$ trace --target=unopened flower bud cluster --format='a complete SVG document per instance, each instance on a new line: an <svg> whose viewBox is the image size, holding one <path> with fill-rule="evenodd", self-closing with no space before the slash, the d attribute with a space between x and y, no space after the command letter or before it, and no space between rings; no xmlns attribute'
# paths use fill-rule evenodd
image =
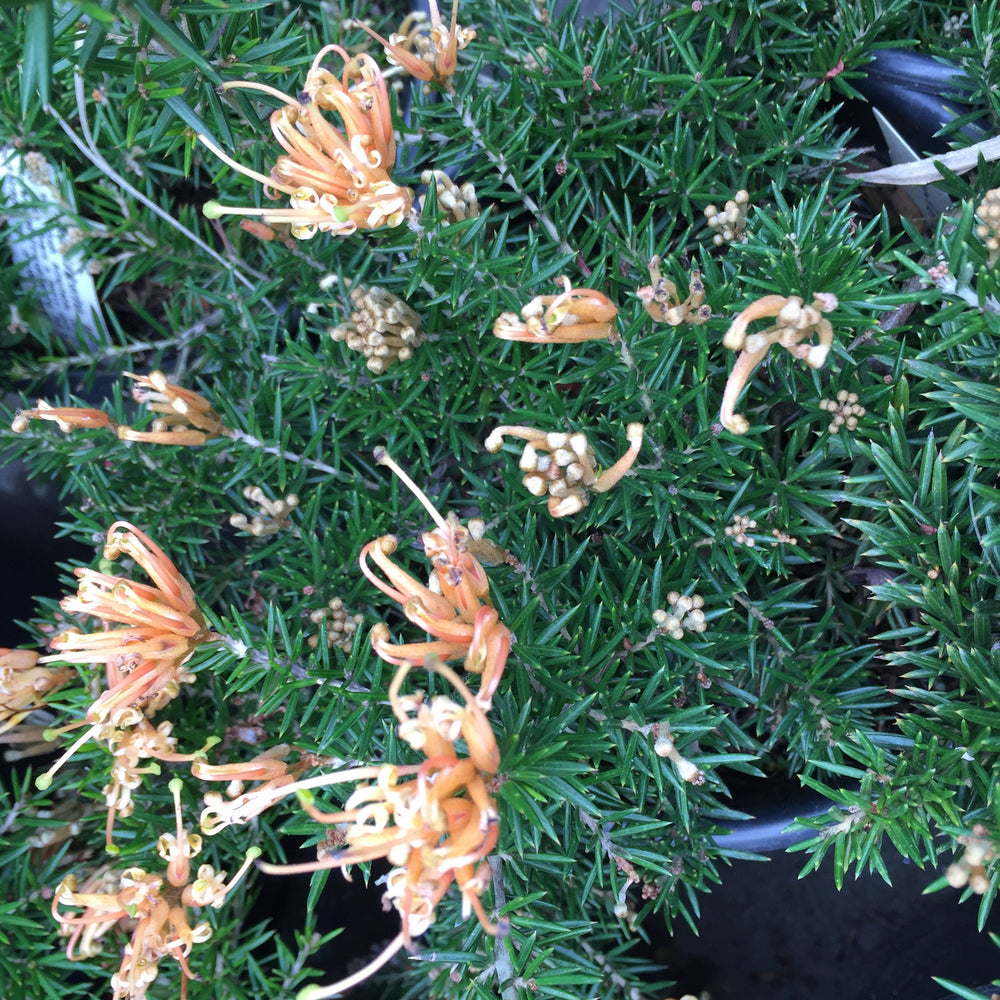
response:
<svg viewBox="0 0 1000 1000"><path fill-rule="evenodd" d="M246 515L237 513L230 516L229 523L235 528L246 531L256 537L267 537L292 526L289 519L290 512L299 506L299 496L290 493L282 500L273 501L267 498L260 486L249 486L244 488L243 495L245 499L258 505L260 512L248 519ZM298 532L293 527L293 533Z"/></svg>
<svg viewBox="0 0 1000 1000"><path fill-rule="evenodd" d="M957 842L965 848L962 857L948 867L946 873L947 882L954 888L961 888L967 885L976 895L984 895L991 887L991 878L985 867L996 859L997 854L996 845L989 837L987 829L980 824L973 826L972 834L958 837Z"/></svg>
<svg viewBox="0 0 1000 1000"><path fill-rule="evenodd" d="M349 349L363 353L369 370L376 374L384 373L396 360L406 361L412 356L413 350L426 339L420 329L420 317L403 299L380 287L374 286L370 288L356 287L350 291L350 296L355 308L347 322L329 329L328 333L334 341L343 341Z"/></svg>
<svg viewBox="0 0 1000 1000"><path fill-rule="evenodd" d="M866 414L865 408L858 403L859 397L857 393L840 390L837 394L835 399L822 399L819 404L820 409L832 414L831 422L828 426L829 433L838 434L841 428L846 426L848 431L854 431L858 425L858 419Z"/></svg>
<svg viewBox="0 0 1000 1000"><path fill-rule="evenodd" d="M363 615L359 614L350 615L341 598L335 597L329 601L327 607L312 612L309 617L314 624L325 626L321 635L328 649L336 647L348 654L352 651L355 634L364 621ZM317 648L321 637L313 634L307 641L310 648Z"/></svg>
<svg viewBox="0 0 1000 1000"><path fill-rule="evenodd" d="M989 253L988 261L991 267L1000 259L1000 188L987 191L978 207L976 212L979 222L975 228L976 235L983 241Z"/></svg>
<svg viewBox="0 0 1000 1000"><path fill-rule="evenodd" d="M739 190L733 198L727 201L721 211L714 203L704 208L704 214L710 228L714 231L713 242L716 246L736 242L746 242L745 230L746 224L746 214L749 207L749 193L745 190Z"/></svg>
<svg viewBox="0 0 1000 1000"><path fill-rule="evenodd" d="M705 631L707 627L703 609L705 600L699 595L683 595L674 591L667 594L668 610L658 609L653 611L652 618L659 633L668 635L677 640L682 639L686 630L700 633Z"/></svg>
<svg viewBox="0 0 1000 1000"><path fill-rule="evenodd" d="M759 523L745 515L735 515L731 524L726 526L724 530L726 537L732 539L735 544L750 547L755 545L754 539L748 535L756 529Z"/></svg>
<svg viewBox="0 0 1000 1000"><path fill-rule="evenodd" d="M480 207L473 182L466 182L459 187L446 172L439 170L427 170L421 176L421 181L425 186L435 185L438 206L446 212L448 217L456 222L479 217ZM441 224L447 227L450 223L446 218Z"/></svg>

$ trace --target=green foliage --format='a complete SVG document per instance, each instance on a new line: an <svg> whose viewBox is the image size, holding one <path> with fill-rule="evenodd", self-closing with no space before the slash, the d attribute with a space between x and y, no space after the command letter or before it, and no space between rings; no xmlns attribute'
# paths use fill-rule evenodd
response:
<svg viewBox="0 0 1000 1000"><path fill-rule="evenodd" d="M670 984L634 950L645 920L698 925L698 899L741 857L712 839L740 818L731 780L781 771L827 796L830 813L808 820L806 871L832 853L838 886L851 868L885 873L882 852L894 848L931 870L975 822L1000 839L995 773L1000 744L1000 352L1000 281L974 231L976 205L1000 179L995 163L942 182L955 207L927 231L866 208L845 171L859 153L839 112L876 45L928 46L954 5L886 0L725 4L645 1L612 25L574 22L574 6L546 22L535 2L463 1L459 20L478 29L450 86L413 87L395 119L404 151L392 178L422 192L421 172L448 169L475 189L483 214L456 222L432 189L398 228L304 241L260 240L228 220L206 221L202 204L269 205L256 183L218 162L195 137L203 131L246 166L267 174L279 152L267 125L273 99L217 85L249 77L295 95L322 44L373 51L349 16L368 16L368 4L137 3L0 6L1 67L21 84L0 94L3 142L43 152L75 191L80 257L93 267L111 331L105 343L59 341L0 244L0 291L19 311L0 343L19 400L5 403L3 426L34 400L101 407L119 424L151 428L117 373L158 369L207 398L233 434L191 449L121 441L106 430L63 431L36 420L23 435L0 431L1 454L58 486L66 504L62 532L96 549L115 518L133 520L175 560L223 642L200 647L190 662L196 682L163 712L185 752L224 736L209 760L244 760L283 743L337 762L415 762L385 704L393 668L373 655L366 630L384 620L400 642L421 637L357 569L360 548L392 532L402 566L422 578L428 513L372 456L385 445L441 509L481 518L509 561L488 568L492 601L516 640L489 717L503 758L495 785L501 832L485 908L512 921L510 935L493 940L446 894L416 959L380 972L401 996L610 998L665 994ZM25 996L103 996L119 939L69 974L44 897L101 853L111 754L96 740L42 793L17 769L0 820L0 979L23 981ZM836 295L834 350L818 372L777 348L755 372L740 405L752 426L742 438L723 431L717 416L731 360L721 341L734 315L764 295ZM308 982L320 943L311 922L293 942L244 924L252 882L215 914L213 942L194 949L188 997L290 996ZM487 455L482 441L500 423L585 432L604 470L624 452L628 423L642 422L646 437L633 471L575 515L557 520L523 486L515 446ZM494 339L495 317L555 291L561 274L604 293L619 307L615 340L547 346ZM350 316L349 288L360 283L402 296L419 315L428 341L380 375L327 333ZM206 862L233 872L252 842L278 861L291 839L315 846L327 831L289 801L206 842ZM160 865L155 840L173 824L167 777L187 767L163 762L116 825L117 864ZM700 269L712 315L704 326L654 324L636 295L654 253L679 289ZM992 49L1000 7L992 1L972 10L961 59L981 108L1000 121ZM230 527L231 515L258 513L242 491L258 485L270 499L298 495L290 527L263 538ZM716 248L703 211L744 187L751 194L746 241ZM673 592L703 597L706 629L670 637L652 619ZM334 596L366 619L348 651L322 642L316 616ZM62 795L79 800L78 833L49 854L31 845L36 831L60 825L47 812ZM100 672L87 667L49 706L61 722L83 719ZM819 402L855 392L866 413L834 434ZM30 641L51 639L58 595L43 595ZM701 772L694 784L656 746L667 726L676 751ZM149 996L175 995L180 970L166 961ZM185 814L194 825L206 785L185 777ZM323 809L342 809L349 786L316 793ZM742 542L726 530L738 516L755 522ZM443 683L416 670L413 684L440 695ZM400 20L386 15L371 24L387 36Z"/></svg>

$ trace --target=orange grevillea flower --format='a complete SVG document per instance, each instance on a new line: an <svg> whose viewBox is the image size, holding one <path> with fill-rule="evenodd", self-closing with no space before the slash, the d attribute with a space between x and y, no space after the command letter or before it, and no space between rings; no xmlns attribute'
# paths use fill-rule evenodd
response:
<svg viewBox="0 0 1000 1000"><path fill-rule="evenodd" d="M226 872L216 872L210 865L200 865L195 878L191 879L191 859L201 851L201 837L184 829L180 803L181 780L175 778L169 783L175 801L176 831L160 836L156 851L167 864L162 874L152 874L137 866L115 873L105 870L78 889L76 877L70 875L61 882L53 896L52 915L69 937L66 956L71 960L89 959L100 952L100 938L126 917L135 923L117 972L112 976L113 1000L143 1000L165 957L179 962L182 970L181 1000L186 997L188 980L195 978L187 962L194 946L210 939L213 930L206 920L190 926L191 911L208 905L218 909L261 851L252 847L237 874L226 884ZM73 907L82 913L67 913L60 907Z"/></svg>
<svg viewBox="0 0 1000 1000"><path fill-rule="evenodd" d="M294 237L307 240L319 230L345 236L360 230L398 225L412 206L413 192L394 183L389 173L395 161L395 145L388 92L380 69L372 58L364 54L352 57L338 45L325 46L317 55L308 73L300 100L264 84L245 81L226 82L223 88L259 90L284 102L270 117L272 132L285 153L279 156L268 177L236 162L204 135L198 137L217 156L234 169L263 184L266 197L277 198L277 192L289 196L290 208L270 209L228 207L212 201L205 205L205 214L212 219L227 215L259 216L264 223L290 223ZM321 67L322 60L332 51L343 59L345 66L340 78ZM343 122L340 130L323 113L332 111Z"/></svg>
<svg viewBox="0 0 1000 1000"><path fill-rule="evenodd" d="M804 306L801 298L794 296L767 295L754 302L735 317L725 335L723 342L728 349L740 352L726 384L720 411L720 421L726 429L736 434L747 433L750 425L745 417L734 412L738 397L755 369L774 344L778 344L816 370L823 366L833 343L833 327L823 314L836 308L839 302L833 294L818 293L810 306ZM764 318L775 318L775 323L763 331L747 334L750 322ZM809 344L802 342L814 335L819 343Z"/></svg>
<svg viewBox="0 0 1000 1000"><path fill-rule="evenodd" d="M436 0L429 0L430 30L425 32L426 24L424 16L411 14L402 22L399 33L393 33L388 41L360 21L358 25L381 44L390 63L399 66L412 76L427 82L445 82L457 69L457 53L476 38L476 31L457 24L458 0L453 0L450 23L447 27L443 24Z"/></svg>
<svg viewBox="0 0 1000 1000"><path fill-rule="evenodd" d="M389 700L398 722L398 735L425 758L421 765L357 767L305 779L275 790L280 796L296 793L308 814L320 823L341 825L344 849L322 850L317 862L285 866L261 864L263 870L274 874L345 868L382 857L394 866L386 878L386 897L402 916L402 931L375 960L357 974L330 986L301 992L299 997L319 1000L336 995L370 975L396 952L428 929L435 919L435 908L453 882L462 894L464 916L474 914L490 935L506 931L506 923L494 924L487 916L479 896L490 886L490 869L485 859L498 843L499 816L486 782L496 774L500 759L494 735L482 707L467 686L451 669L429 656L426 667L442 676L461 697L461 703L440 694L428 700L422 691L406 696L400 690L413 665L405 664L398 669L389 690ZM326 813L315 806L313 789L359 781L341 810ZM465 752L458 750L458 741L465 743Z"/></svg>
<svg viewBox="0 0 1000 1000"><path fill-rule="evenodd" d="M35 408L18 411L12 424L12 430L17 433L25 432L31 419L52 420L66 433L76 429L109 428L121 440L192 446L202 445L211 438L234 433L225 427L206 399L197 393L170 382L162 371L154 370L148 376L125 372L125 376L136 381L132 397L138 402L147 404L152 411L160 415L148 431L139 431L125 425L119 425L102 411L89 408L53 407L43 400L38 400Z"/></svg>
<svg viewBox="0 0 1000 1000"><path fill-rule="evenodd" d="M446 660L463 659L466 670L483 676L477 700L486 709L500 680L510 648L511 634L489 602L489 585L483 566L471 551L475 541L453 513L445 520L411 478L381 449L376 450L376 459L389 466L418 498L438 526L423 535L424 550L433 567L433 588L416 580L390 558L398 543L394 535L383 536L365 545L360 554L360 567L367 578L382 592L400 604L406 617L437 641L396 645L391 644L387 627L378 624L371 632L371 644L380 657L394 664L412 663L425 664L430 656Z"/></svg>
<svg viewBox="0 0 1000 1000"><path fill-rule="evenodd" d="M643 425L631 422L626 429L629 448L615 464L599 474L595 465L595 453L583 433L545 432L529 427L517 425L503 425L495 429L485 441L485 449L493 454L500 450L505 436L517 437L526 441L519 463L523 472L522 483L529 492L538 497L548 495L548 510L556 518L576 513L589 503L589 492L605 492L618 483L635 462L644 437Z"/></svg>
<svg viewBox="0 0 1000 1000"><path fill-rule="evenodd" d="M134 399L160 415L149 431L137 431L129 427L117 427L117 434L122 440L183 445L201 445L211 438L231 434L205 398L198 393L169 382L162 371L155 370L147 376L126 372L122 373L136 382L132 394Z"/></svg>
<svg viewBox="0 0 1000 1000"><path fill-rule="evenodd" d="M38 664L40 654L32 650L0 648L0 734L6 733L25 719L34 711L47 703L47 697L73 677L74 671L66 667L45 667Z"/></svg>
<svg viewBox="0 0 1000 1000"><path fill-rule="evenodd" d="M567 343L609 338L613 331L612 322L619 311L604 293L592 289L572 287L568 277L563 276L558 279L565 289L561 294L537 296L522 308L521 317L509 312L502 313L495 322L493 333L500 339L542 343Z"/></svg>
<svg viewBox="0 0 1000 1000"><path fill-rule="evenodd" d="M108 688L88 708L86 720L92 725L36 783L47 788L56 770L86 741L109 727L121 729L136 724L144 715L165 703L191 675L182 666L197 646L216 637L207 627L197 607L193 590L164 552L134 525L119 520L110 527L103 556L110 561L126 554L146 572L152 582L147 584L84 568L74 570L80 581L77 593L60 602L64 612L85 614L99 619L107 626L105 631L85 633L74 627L55 637L50 644L57 654L43 658L83 664L104 663Z"/></svg>

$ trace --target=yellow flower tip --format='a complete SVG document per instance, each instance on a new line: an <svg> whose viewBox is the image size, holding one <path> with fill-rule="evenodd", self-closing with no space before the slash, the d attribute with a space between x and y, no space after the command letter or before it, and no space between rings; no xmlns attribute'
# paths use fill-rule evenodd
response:
<svg viewBox="0 0 1000 1000"><path fill-rule="evenodd" d="M629 443L632 448L637 449L641 446L644 435L644 428L642 424L638 423L630 423L626 429L626 436Z"/></svg>
<svg viewBox="0 0 1000 1000"><path fill-rule="evenodd" d="M107 844L105 848L105 852L109 855L116 856L120 855L120 848L113 844Z"/></svg>
<svg viewBox="0 0 1000 1000"><path fill-rule="evenodd" d="M307 789L297 789L295 794L300 803L307 808L312 806L315 798L312 792Z"/></svg>
<svg viewBox="0 0 1000 1000"><path fill-rule="evenodd" d="M183 788L183 781L178 777L173 777L168 783L168 788L173 796L179 796Z"/></svg>
<svg viewBox="0 0 1000 1000"><path fill-rule="evenodd" d="M316 1000L323 995L323 991L322 987L313 984L305 987L296 994L295 1000Z"/></svg>
<svg viewBox="0 0 1000 1000"><path fill-rule="evenodd" d="M258 846L255 845L248 849L245 857L250 861L255 861L263 854L262 849Z"/></svg>
<svg viewBox="0 0 1000 1000"><path fill-rule="evenodd" d="M53 777L51 773L44 773L44 774L37 776L35 780L35 785L38 790L44 791L50 788L52 783Z"/></svg>

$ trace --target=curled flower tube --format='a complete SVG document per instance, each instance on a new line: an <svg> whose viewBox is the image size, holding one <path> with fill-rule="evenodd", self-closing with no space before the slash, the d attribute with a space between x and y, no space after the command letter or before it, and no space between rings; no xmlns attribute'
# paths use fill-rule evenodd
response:
<svg viewBox="0 0 1000 1000"><path fill-rule="evenodd" d="M30 420L37 419L55 421L60 430L67 433L78 428L82 429L103 428L113 426L113 422L109 416L101 411L91 408L63 407L54 407L40 399L36 401L36 408L17 411L10 429L16 433L23 433L27 428Z"/></svg>
<svg viewBox="0 0 1000 1000"><path fill-rule="evenodd" d="M633 465L643 441L644 432L642 424L632 423L625 429L630 448L611 467L598 474L593 449L583 433L545 432L527 426L503 425L494 429L485 441L485 449L493 454L502 448L504 436L518 437L526 441L519 464L523 472L522 483L532 495L541 497L548 494L548 510L553 517L561 517L576 513L588 505L590 492L605 492L614 487Z"/></svg>
<svg viewBox="0 0 1000 1000"><path fill-rule="evenodd" d="M393 33L388 41L361 21L359 26L383 46L388 61L404 70L412 76L426 82L445 83L457 68L457 53L476 38L476 30L457 25L458 0L453 0L450 25L445 29L436 0L428 0L430 15L430 31L426 34L423 16L410 15L402 22L399 33Z"/></svg>
<svg viewBox="0 0 1000 1000"><path fill-rule="evenodd" d="M227 165L262 184L266 197L277 198L276 192L289 196L289 209L230 208L213 201L206 204L203 212L211 219L228 215L257 216L265 223L290 223L293 237L307 239L322 231L345 236L361 230L398 225L412 206L413 192L392 182L389 172L396 159L388 91L379 67L371 57L364 54L352 57L338 45L327 45L314 57L300 99L266 85L248 81L230 81L222 89L245 89L263 92L284 102L270 117L272 133L283 150L268 177L236 162L203 134L198 139ZM340 78L321 67L322 60L332 51L344 60L345 67ZM322 114L332 110L340 119L344 128L338 129Z"/></svg>
<svg viewBox="0 0 1000 1000"><path fill-rule="evenodd" d="M537 296L522 308L521 317L509 312L502 313L495 322L493 334L500 339L541 343L567 343L601 339L611 336L613 329L612 323L618 312L617 308L604 293L591 289L572 287L568 277L563 276L556 280L565 287L561 294Z"/></svg>
<svg viewBox="0 0 1000 1000"><path fill-rule="evenodd" d="M778 344L816 370L824 365L833 342L833 327L823 314L836 308L839 302L833 294L817 293L810 306L804 306L801 298L794 296L767 295L754 302L735 317L725 335L723 342L728 349L740 352L725 386L720 412L720 421L725 428L735 434L747 433L750 425L744 416L734 412L738 397L755 369L774 344ZM749 323L762 318L775 318L776 322L765 330L747 334ZM802 342L814 335L819 343L809 344Z"/></svg>
<svg viewBox="0 0 1000 1000"><path fill-rule="evenodd" d="M363 573L379 590L400 604L407 618L439 641L392 646L386 626L372 628L371 643L378 655L392 663L416 662L425 666L430 656L448 660L464 658L466 669L483 677L477 699L486 708L501 678L511 644L510 633L490 604L486 572L471 550L482 542L473 538L453 513L444 518L409 476L381 447L375 452L376 461L388 465L421 502L438 527L422 536L425 553L433 565L432 587L419 582L390 558L398 543L394 536L383 536L364 546L358 559ZM371 564L381 572L381 578Z"/></svg>
<svg viewBox="0 0 1000 1000"><path fill-rule="evenodd" d="M109 529L103 556L110 561L124 555L131 557L147 574L153 583L145 584L84 568L74 570L80 581L78 592L60 602L64 611L85 614L122 627L89 634L72 627L54 638L49 645L58 652L42 661L58 660L84 664L105 663L107 688L91 705L84 721L64 727L64 731L88 723L92 724L47 772L35 780L40 789L50 786L54 774L82 744L111 726L118 729L136 724L153 706L157 707L192 676L182 666L197 646L216 637L205 625L192 589L163 551L133 524L118 520Z"/></svg>

